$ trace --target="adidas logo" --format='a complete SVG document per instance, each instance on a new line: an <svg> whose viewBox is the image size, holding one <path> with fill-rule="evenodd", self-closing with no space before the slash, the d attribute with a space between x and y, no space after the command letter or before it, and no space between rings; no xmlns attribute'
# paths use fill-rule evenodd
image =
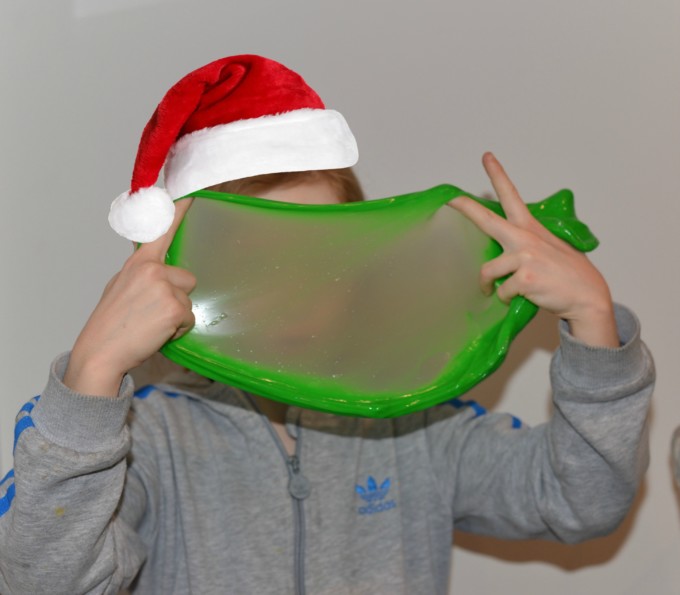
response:
<svg viewBox="0 0 680 595"><path fill-rule="evenodd" d="M372 476L368 476L365 487L358 484L354 487L356 492L368 505L356 508L358 513L364 515L370 515L389 510L397 506L395 499L385 500L390 488L391 483L389 477L384 480L379 487L376 481Z"/></svg>

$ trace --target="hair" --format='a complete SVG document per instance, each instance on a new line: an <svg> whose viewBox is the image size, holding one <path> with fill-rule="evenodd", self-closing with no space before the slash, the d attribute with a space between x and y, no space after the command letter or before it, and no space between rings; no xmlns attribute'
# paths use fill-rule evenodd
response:
<svg viewBox="0 0 680 595"><path fill-rule="evenodd" d="M321 180L326 181L336 190L341 203L358 202L366 200L357 176L351 168L316 170L309 171L276 173L259 175L225 182L211 187L208 189L226 193L244 195L256 194L261 191L265 191L277 187L287 187L306 182L312 182Z"/></svg>

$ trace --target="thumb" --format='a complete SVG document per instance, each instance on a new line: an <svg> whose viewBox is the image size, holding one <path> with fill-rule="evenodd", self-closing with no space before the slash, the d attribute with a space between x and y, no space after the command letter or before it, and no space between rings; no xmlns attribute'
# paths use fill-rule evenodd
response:
<svg viewBox="0 0 680 595"><path fill-rule="evenodd" d="M185 215L194 200L191 198L184 198L175 202L175 212L172 224L165 234L151 242L140 244L137 250L138 257L147 260L152 260L164 262L166 254Z"/></svg>

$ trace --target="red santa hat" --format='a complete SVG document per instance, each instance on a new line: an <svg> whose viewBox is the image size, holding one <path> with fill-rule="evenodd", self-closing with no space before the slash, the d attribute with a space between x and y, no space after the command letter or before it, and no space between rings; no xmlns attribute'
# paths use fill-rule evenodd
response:
<svg viewBox="0 0 680 595"><path fill-rule="evenodd" d="M200 189L229 180L270 173L344 168L356 164L358 157L356 142L342 114L326 108L320 98L299 75L277 62L256 55L241 55L217 60L186 75L167 92L144 129L133 170L130 190L113 201L108 220L117 233L135 242L149 242L161 236L171 225L174 214L173 200ZM164 165L165 189L154 186Z"/></svg>

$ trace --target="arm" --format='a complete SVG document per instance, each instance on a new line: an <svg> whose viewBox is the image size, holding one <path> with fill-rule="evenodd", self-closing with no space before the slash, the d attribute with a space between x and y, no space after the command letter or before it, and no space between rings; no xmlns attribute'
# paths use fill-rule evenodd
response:
<svg viewBox="0 0 680 595"><path fill-rule="evenodd" d="M2 491L12 484L11 497L5 497L6 508L0 515L0 592L7 595L18 593L115 593L133 580L145 558L145 547L135 530L148 510L146 488L138 477L128 471L126 459L130 448L130 433L126 423L133 387L126 371L152 355L165 341L186 331L194 323L188 294L195 282L191 273L163 265L165 253L188 205L187 201L177 209L175 222L165 237L139 248L107 286L100 301L79 336L70 356L57 359L44 392L37 402L20 415L15 451L14 476L2 485ZM135 443L135 460L143 456L144 435Z"/></svg>
<svg viewBox="0 0 680 595"><path fill-rule="evenodd" d="M190 199L177 202L174 222L166 234L153 242L141 245L126 262L120 271L107 285L101 299L76 341L64 378L65 385L80 393L109 397L117 394L123 377L130 369L138 366L156 352L169 340L177 338L189 330L195 322L188 295L195 286L195 278L189 271L165 265L165 256L184 215L192 203Z"/></svg>
<svg viewBox="0 0 680 595"><path fill-rule="evenodd" d="M438 466L450 481L445 487L458 528L509 538L550 537L571 541L599 535L615 527L628 509L648 462L647 416L654 376L652 360L640 339L637 321L624 307L615 311L606 282L586 257L545 230L529 213L510 179L496 159L488 152L482 160L508 219L501 218L467 198L459 198L450 203L501 244L505 253L484 265L479 276L482 289L490 295L500 277L509 277L496 288L498 297L506 303L519 294L561 318L561 346L553 360L551 371L555 409L551 421L534 429L513 427L510 416L463 413L432 451Z"/></svg>
<svg viewBox="0 0 680 595"><path fill-rule="evenodd" d="M9 595L21 593L115 593L134 576L145 557L145 548L130 526L120 521L116 515L125 482L127 456L130 446L129 432L125 422L132 395L132 382L128 377L123 381L120 396L113 398L95 398L70 391L61 381L68 359L62 355L53 365L46 388L32 408L27 406L18 420L18 433L14 455L14 496L0 522L0 592Z"/></svg>
<svg viewBox="0 0 680 595"><path fill-rule="evenodd" d="M515 428L509 415L487 413L480 416L468 409L435 428L432 450L435 467L441 474L445 496L451 504L456 527L462 530L504 538L543 538L574 542L604 534L616 528L627 512L641 481L648 462L648 411L654 378L652 359L640 338L637 320L627 309L618 306L616 316L622 345L617 348L592 347L572 337L565 323L561 324L561 344L552 361L551 378L554 394L554 412L550 421L534 428Z"/></svg>

